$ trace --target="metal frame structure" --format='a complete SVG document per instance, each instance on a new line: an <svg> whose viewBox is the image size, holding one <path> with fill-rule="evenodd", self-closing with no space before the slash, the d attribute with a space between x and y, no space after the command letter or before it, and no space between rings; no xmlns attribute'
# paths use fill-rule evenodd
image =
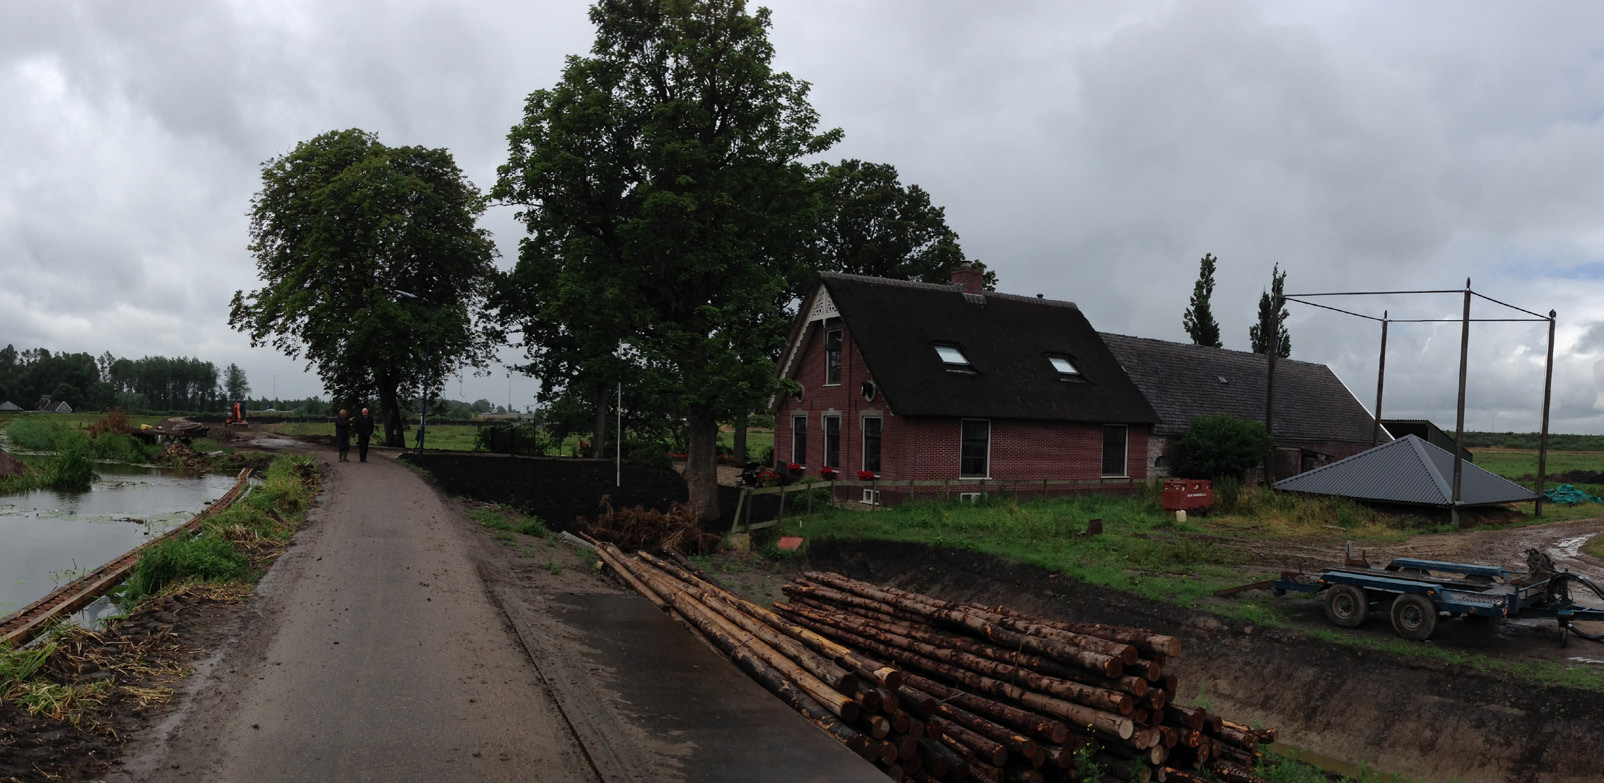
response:
<svg viewBox="0 0 1604 783"><path fill-rule="evenodd" d="M1307 305L1377 322L1382 326L1378 372L1373 445L1378 443L1381 424L1388 326L1392 323L1462 323L1458 387L1452 496L1453 506L1451 513L1455 524L1459 523L1463 453L1462 441L1465 415L1470 322L1548 322L1547 362L1545 374L1537 485L1536 515L1542 517L1551 398L1556 312L1551 309L1546 316L1476 292L1471 287L1471 280L1467 277L1464 289L1306 293L1283 295L1284 301ZM1304 300L1318 297L1426 295L1463 294L1463 309L1461 318L1391 319L1386 309L1380 317ZM1473 296L1532 317L1509 318L1471 318L1471 305ZM1266 403L1267 426L1272 419L1274 380L1274 350L1272 345ZM1266 466L1266 476L1270 478L1270 465ZM1280 333L1278 323L1274 335Z"/></svg>

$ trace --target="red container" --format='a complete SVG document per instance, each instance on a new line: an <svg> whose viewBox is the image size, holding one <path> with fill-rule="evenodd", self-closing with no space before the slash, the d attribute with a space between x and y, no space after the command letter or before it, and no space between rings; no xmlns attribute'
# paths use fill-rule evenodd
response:
<svg viewBox="0 0 1604 783"><path fill-rule="evenodd" d="M1204 514L1212 507L1214 500L1211 482L1207 480L1173 479L1165 481L1161 495L1161 507L1166 511L1201 509Z"/></svg>

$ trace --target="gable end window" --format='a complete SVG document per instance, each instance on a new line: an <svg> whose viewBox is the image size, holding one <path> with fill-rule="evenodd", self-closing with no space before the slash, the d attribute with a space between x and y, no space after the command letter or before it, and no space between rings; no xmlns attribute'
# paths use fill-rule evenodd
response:
<svg viewBox="0 0 1604 783"><path fill-rule="evenodd" d="M1128 429L1127 425L1105 425L1103 435L1102 469L1101 474L1105 477L1123 477L1127 475Z"/></svg>
<svg viewBox="0 0 1604 783"><path fill-rule="evenodd" d="M800 414L792 417L792 453L790 461L797 464L805 465L807 450L807 418L805 414Z"/></svg>
<svg viewBox="0 0 1604 783"><path fill-rule="evenodd" d="M1048 355L1048 360L1055 371L1057 371L1061 378L1068 379L1079 379L1083 377L1075 362L1069 356L1063 355Z"/></svg>
<svg viewBox="0 0 1604 783"><path fill-rule="evenodd" d="M843 331L839 329L832 329L827 332L826 347L826 370L825 385L839 385L841 380Z"/></svg>
<svg viewBox="0 0 1604 783"><path fill-rule="evenodd" d="M989 478L989 448L990 420L962 419L960 458L960 478Z"/></svg>

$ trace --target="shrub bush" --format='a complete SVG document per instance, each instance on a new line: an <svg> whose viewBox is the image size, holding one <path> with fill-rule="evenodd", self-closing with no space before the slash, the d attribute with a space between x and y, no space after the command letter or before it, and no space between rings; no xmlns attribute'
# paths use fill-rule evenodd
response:
<svg viewBox="0 0 1604 783"><path fill-rule="evenodd" d="M1241 484L1238 478L1234 476L1222 476L1213 480L1212 487L1214 494L1214 508L1222 512L1229 513L1236 509L1240 499L1241 491Z"/></svg>
<svg viewBox="0 0 1604 783"><path fill-rule="evenodd" d="M95 478L93 446L87 436L80 432L68 430L57 442L58 455L46 464L41 474L44 485L56 490L84 490L89 488Z"/></svg>
<svg viewBox="0 0 1604 783"><path fill-rule="evenodd" d="M196 537L177 537L160 542L143 554L128 581L127 597L139 600L155 594L170 584L189 579L204 581L231 581L240 579L245 572L246 559L231 542L215 532L209 530Z"/></svg>
<svg viewBox="0 0 1604 783"><path fill-rule="evenodd" d="M1262 460L1271 443L1271 439L1261 423L1221 414L1194 418L1179 443L1179 456L1176 467L1177 474L1185 477L1203 479L1215 479L1226 476L1238 477Z"/></svg>

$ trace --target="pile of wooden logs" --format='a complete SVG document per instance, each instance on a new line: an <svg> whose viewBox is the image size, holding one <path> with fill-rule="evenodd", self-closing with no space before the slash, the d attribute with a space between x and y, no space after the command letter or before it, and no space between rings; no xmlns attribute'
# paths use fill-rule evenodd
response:
<svg viewBox="0 0 1604 783"><path fill-rule="evenodd" d="M725 590L681 557L672 562L644 553L630 559L612 545L598 542L599 559L638 591L670 613L815 724L901 782L972 781L1023 783L1075 780L1251 783L1259 756L1258 745L1275 741L1275 732L1232 723L1201 708L1176 705L1177 681L1163 669L1180 651L1179 640L1141 629L1066 622L1026 616L1003 608L942 601L923 595L814 571L784 589L791 601L769 610Z"/></svg>

